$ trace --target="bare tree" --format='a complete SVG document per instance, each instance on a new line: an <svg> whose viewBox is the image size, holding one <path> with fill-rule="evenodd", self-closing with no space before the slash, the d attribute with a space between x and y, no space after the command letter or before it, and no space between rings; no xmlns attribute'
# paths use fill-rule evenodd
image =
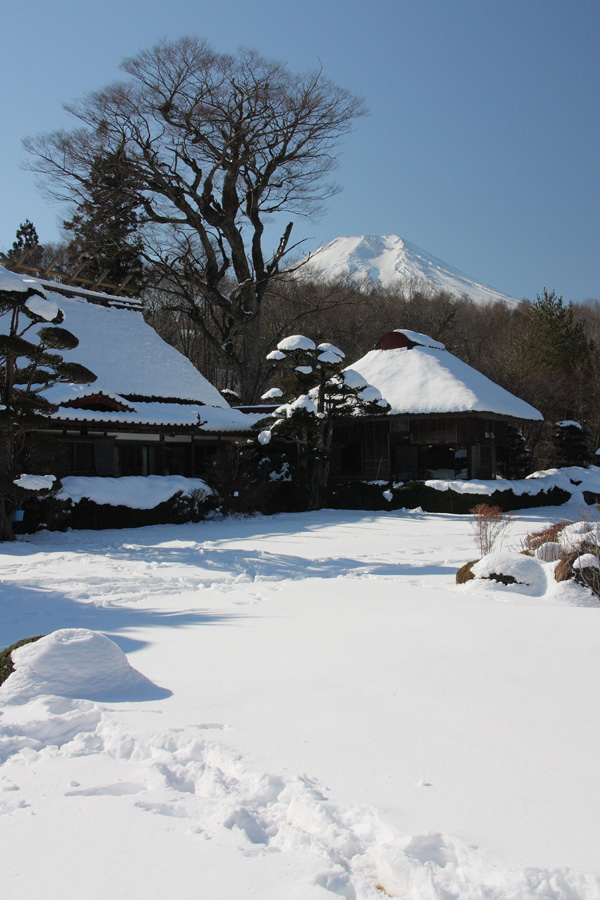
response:
<svg viewBox="0 0 600 900"><path fill-rule="evenodd" d="M121 148L129 163L142 212L142 229L148 255L179 287L179 304L201 327L210 322L204 333L222 355L228 355L246 399L255 399L260 390L262 363L253 351L259 336L262 301L269 284L277 276L284 256L291 250L292 222L283 227L276 249L266 252L264 234L265 222L275 215L314 212L336 189L324 179L335 165L338 145L356 117L364 113L362 101L326 78L321 70L295 75L282 64L265 59L253 51L241 50L235 55L218 54L201 39L186 37L173 42L165 41L121 63L128 80L105 87L66 107L83 125L75 130L54 132L25 140L25 147L34 156L30 167L43 175L50 194L76 203L86 198L92 161ZM156 246L170 250L157 255Z"/></svg>

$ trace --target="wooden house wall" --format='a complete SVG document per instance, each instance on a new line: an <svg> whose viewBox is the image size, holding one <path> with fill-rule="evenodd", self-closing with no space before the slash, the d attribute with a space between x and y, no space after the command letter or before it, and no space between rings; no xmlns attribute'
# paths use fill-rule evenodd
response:
<svg viewBox="0 0 600 900"><path fill-rule="evenodd" d="M492 478L495 474L496 460L495 447L506 442L508 422L465 415L459 416L388 417L379 421L371 420L336 425L332 453L332 473L340 477L359 477L369 480L387 480L397 474L394 470L402 459L412 470L411 477L423 477L422 469L426 468L426 448L434 446L464 448L467 452L464 465L468 467L468 477Z"/></svg>

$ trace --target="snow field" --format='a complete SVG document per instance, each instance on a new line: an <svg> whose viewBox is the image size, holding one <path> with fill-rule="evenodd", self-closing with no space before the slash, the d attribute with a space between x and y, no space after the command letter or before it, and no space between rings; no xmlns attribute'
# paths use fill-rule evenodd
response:
<svg viewBox="0 0 600 900"><path fill-rule="evenodd" d="M600 896L596 825L600 792L597 776L600 612L582 588L555 584L533 596L489 582L454 586L457 567L475 556L468 517L326 512L118 531L42 534L0 550L3 580L0 590L1 644L60 628L83 628L105 633L128 654L130 664L170 695L142 702L127 694L119 704L41 694L20 705L4 703L0 720L0 795L5 891L10 898L52 897L215 898L258 896L261 900L392 897L587 900ZM566 510L523 512L513 527L513 541Z"/></svg>

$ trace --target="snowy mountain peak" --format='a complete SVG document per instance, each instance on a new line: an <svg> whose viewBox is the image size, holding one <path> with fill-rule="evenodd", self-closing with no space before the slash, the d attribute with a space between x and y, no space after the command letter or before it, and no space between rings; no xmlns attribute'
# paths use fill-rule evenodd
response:
<svg viewBox="0 0 600 900"><path fill-rule="evenodd" d="M376 284L385 288L400 287L441 290L460 296L466 295L479 305L502 301L514 306L518 301L474 280L465 274L413 244L394 234L338 237L316 250L307 260L300 271L307 276L332 280L340 277L349 278L358 284Z"/></svg>

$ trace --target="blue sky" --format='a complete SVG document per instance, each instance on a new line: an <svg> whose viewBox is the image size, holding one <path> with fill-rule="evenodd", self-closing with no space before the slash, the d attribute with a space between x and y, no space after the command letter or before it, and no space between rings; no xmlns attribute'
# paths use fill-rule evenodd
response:
<svg viewBox="0 0 600 900"><path fill-rule="evenodd" d="M310 250L339 235L393 232L503 293L533 299L545 286L574 301L600 296L600 164L600 4L595 0L442 0L307 0L301 3L284 0L223 0L209 3L187 0L105 0L102 4L56 0L51 3L25 0L4 19L0 65L2 103L0 248L10 247L19 223L28 218L35 222L41 241L59 239L59 223L69 210L44 200L31 173L22 170L22 137L74 124L60 104L117 79L120 60L165 38L194 33L209 40L218 51L232 51L243 45L285 62L296 71L322 66L328 77L363 97L371 112L345 140L336 179L343 189L329 204L319 221L298 221L294 230Z"/></svg>

